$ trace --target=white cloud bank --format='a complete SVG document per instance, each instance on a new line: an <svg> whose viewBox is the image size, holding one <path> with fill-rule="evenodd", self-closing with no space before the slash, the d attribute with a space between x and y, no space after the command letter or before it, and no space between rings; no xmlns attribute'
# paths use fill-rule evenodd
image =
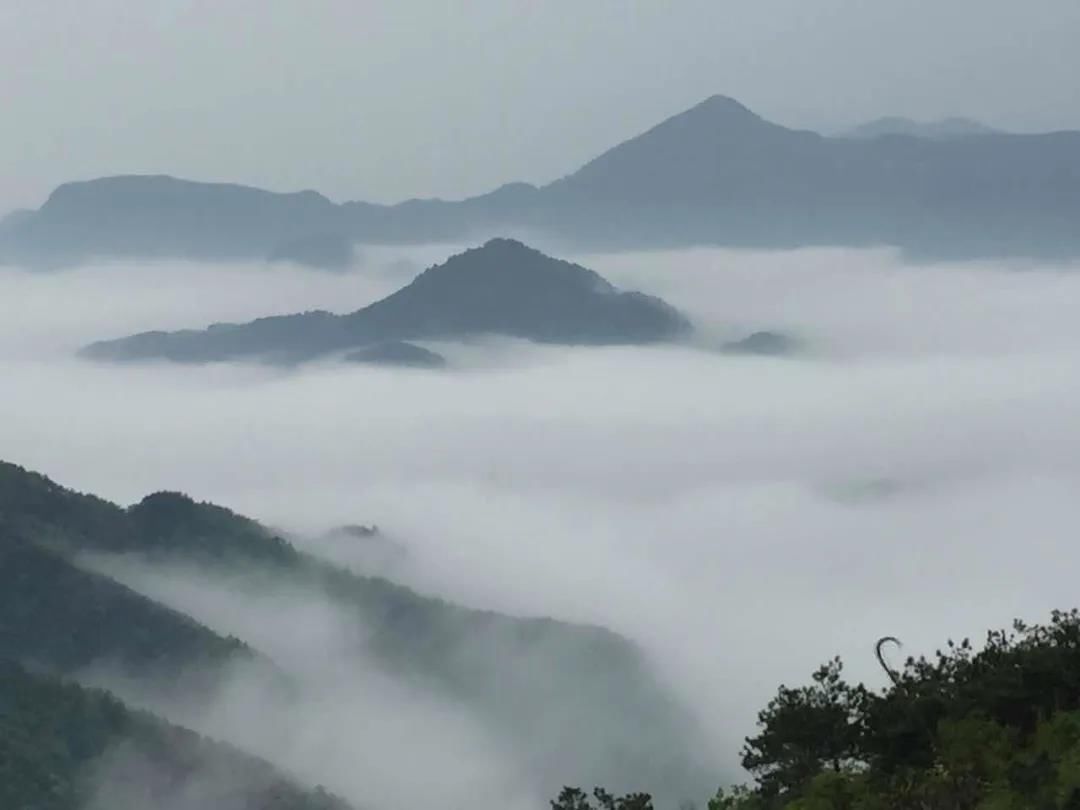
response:
<svg viewBox="0 0 1080 810"><path fill-rule="evenodd" d="M316 364L293 372L247 366L97 366L72 360L70 350L85 342L156 326L171 327L310 308L351 310L397 286L408 273L390 266L410 251L375 251L361 273L334 277L284 269L159 265L95 268L42 276L0 271L0 443L4 456L73 486L127 503L154 489L179 489L285 528L312 531L347 522L375 522L411 551L396 575L415 587L474 605L602 623L643 643L702 719L715 746L718 774L732 774L739 743L779 681L802 682L817 663L840 652L855 676L880 681L871 647L881 634L900 635L910 652L931 652L942 640L1080 603L1075 585L1080 517L1080 273L1076 269L984 264L906 266L890 252L833 250L756 253L704 250L582 257L582 262L619 283L661 295L696 317L706 346L759 329L785 330L805 341L806 356L772 359L731 357L693 347L576 349L497 344L445 349L466 368L445 374ZM414 266L440 257L431 249Z"/></svg>

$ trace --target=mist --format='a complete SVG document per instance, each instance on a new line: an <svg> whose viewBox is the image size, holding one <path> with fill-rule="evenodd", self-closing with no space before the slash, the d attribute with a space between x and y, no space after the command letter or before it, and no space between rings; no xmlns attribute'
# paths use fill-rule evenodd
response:
<svg viewBox="0 0 1080 810"><path fill-rule="evenodd" d="M699 334L687 345L647 348L563 348L490 340L438 347L452 369L437 373L319 363L292 369L253 365L96 365L74 359L73 351L87 342L150 328L175 328L313 308L349 311L380 297L456 247L370 248L358 272L328 276L286 267L120 264L39 275L0 269L0 440L8 460L42 471L64 484L128 504L155 490L173 489L227 506L287 532L311 552L471 606L603 625L643 645L677 696L705 726L719 782L739 778L738 745L779 682L801 683L824 658L842 654L852 677L882 685L871 647L879 635L899 635L910 654L930 653L945 640L1074 604L1080 472L1079 275L1076 267L991 263L911 265L889 250L809 250L775 253L698 250L570 257L621 285L660 295L695 319ZM332 740L336 751L376 751L388 763L420 756L438 786L529 804L549 798L525 795L497 742L468 718L388 683L340 650L341 623L332 609L302 594L250 594L242 606L223 583L197 584L187 572L130 567L109 572L220 630L250 636L254 644L313 644L273 652L343 701L344 713L304 712L294 727L310 746L274 747L255 723L245 732L251 695L223 701L234 710L191 721L317 781L339 778L347 798L378 798L360 770L354 796L334 760L312 754ZM388 567L354 554L322 533L344 523L374 523L406 551ZM714 351L721 342L764 329L793 334L805 348L791 357L737 357ZM308 629L264 637L259 616L293 616ZM389 746L378 706L411 707ZM477 764L480 773L453 772L462 760Z"/></svg>
<svg viewBox="0 0 1080 810"><path fill-rule="evenodd" d="M109 688L133 703L164 715L172 721L266 759L308 784L319 784L361 806L400 808L439 803L457 807L473 802L485 807L540 808L546 803L494 735L462 709L411 684L393 679L362 651L367 630L347 608L320 593L257 574L227 574L193 566L152 564L122 555L86 555L82 563L191 616L220 633L244 637L260 658L235 664L215 674L216 691L193 693L161 690L143 680L132 680L104 663L83 673L82 681Z"/></svg>

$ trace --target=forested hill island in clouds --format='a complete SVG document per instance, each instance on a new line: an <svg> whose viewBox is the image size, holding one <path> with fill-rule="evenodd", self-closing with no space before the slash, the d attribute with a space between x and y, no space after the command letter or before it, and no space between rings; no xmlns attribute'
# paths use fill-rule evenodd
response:
<svg viewBox="0 0 1080 810"><path fill-rule="evenodd" d="M601 249L705 244L770 248L815 245L894 245L914 254L946 258L1004 256L1076 257L1080 252L1080 133L1005 134L970 123L904 127L891 118L837 138L769 123L730 97L715 96L606 152L568 176L540 187L514 182L480 196L457 201L411 200L391 206L349 201L340 205L313 191L283 194L235 185L196 183L165 176L120 176L67 184L57 188L38 211L11 214L0 227L0 260L42 267L61 266L100 257L285 258L298 254L339 267L348 256L342 242L374 243L476 240L497 233L535 233L554 243Z"/></svg>
<svg viewBox="0 0 1080 810"><path fill-rule="evenodd" d="M497 335L555 344L643 344L673 339L688 333L691 325L680 313L660 299L639 293L619 291L596 273L581 266L552 258L515 240L493 239L480 247L463 252L422 273L408 285L389 296L349 315L336 315L322 311L263 318L246 324L216 324L203 331L153 332L92 344L83 351L87 357L112 360L163 359L186 362L201 362L239 358L258 358L281 362L297 362L334 352L367 347L351 358L358 361L417 361L420 349L400 342L415 340L451 340L474 336ZM437 357L424 357L425 365L437 364Z"/></svg>

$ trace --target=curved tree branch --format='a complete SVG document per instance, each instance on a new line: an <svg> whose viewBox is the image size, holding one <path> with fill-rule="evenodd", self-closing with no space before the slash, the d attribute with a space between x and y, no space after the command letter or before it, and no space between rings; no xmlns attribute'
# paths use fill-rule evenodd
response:
<svg viewBox="0 0 1080 810"><path fill-rule="evenodd" d="M900 686L900 674L890 666L886 661L883 654L883 646L889 643L895 644L899 648L903 646L897 637L889 636L885 636L878 639L875 645L875 655L880 665L894 686Z"/></svg>

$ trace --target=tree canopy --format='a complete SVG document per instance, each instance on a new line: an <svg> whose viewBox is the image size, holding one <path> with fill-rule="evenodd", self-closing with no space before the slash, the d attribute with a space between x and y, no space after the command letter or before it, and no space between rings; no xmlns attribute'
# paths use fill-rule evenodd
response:
<svg viewBox="0 0 1080 810"><path fill-rule="evenodd" d="M1045 625L1016 621L1009 630L991 630L978 648L970 640L950 641L931 657L908 658L887 689L876 691L844 680L842 660L834 658L813 672L809 685L793 688L783 685L759 715L757 732L745 740L741 763L753 778L753 785L718 791L707 806L711 810L1080 810L1080 611L1054 611ZM565 789L552 810L590 810L589 798L576 789ZM648 795L615 800L617 808L650 807Z"/></svg>

